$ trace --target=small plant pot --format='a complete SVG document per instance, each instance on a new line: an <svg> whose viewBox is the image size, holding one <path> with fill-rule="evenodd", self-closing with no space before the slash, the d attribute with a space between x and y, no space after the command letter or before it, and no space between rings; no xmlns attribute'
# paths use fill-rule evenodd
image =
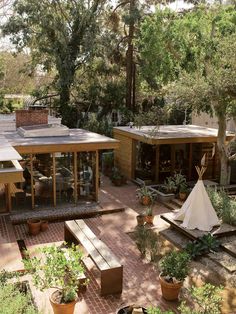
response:
<svg viewBox="0 0 236 314"><path fill-rule="evenodd" d="M143 226L145 222L145 217L142 215L137 215L136 217L137 221L137 225L139 226Z"/></svg>
<svg viewBox="0 0 236 314"><path fill-rule="evenodd" d="M48 228L48 221L46 220L42 220L41 222L40 229L42 232L46 231Z"/></svg>
<svg viewBox="0 0 236 314"><path fill-rule="evenodd" d="M149 216L145 216L145 222L148 224L153 224L154 216L150 215L152 216L147 215Z"/></svg>
<svg viewBox="0 0 236 314"><path fill-rule="evenodd" d="M165 300L172 301L178 300L179 293L182 286L183 286L183 282L170 283L165 280L160 274L159 277L159 278L161 286L162 295Z"/></svg>
<svg viewBox="0 0 236 314"><path fill-rule="evenodd" d="M71 301L73 302L66 303L61 304L56 302L55 301L56 294L58 294L58 291L54 291L50 297L50 302L53 309L54 314L73 314L74 312L74 310L77 300Z"/></svg>
<svg viewBox="0 0 236 314"><path fill-rule="evenodd" d="M142 196L141 199L141 204L145 206L147 206L151 205L152 201L150 197L148 196Z"/></svg>
<svg viewBox="0 0 236 314"><path fill-rule="evenodd" d="M183 201L185 201L187 197L187 193L183 192L179 192L179 199Z"/></svg>
<svg viewBox="0 0 236 314"><path fill-rule="evenodd" d="M29 229L29 234L34 236L39 234L40 232L41 225L41 221L38 219L29 219L28 221L27 219L28 231Z"/></svg>

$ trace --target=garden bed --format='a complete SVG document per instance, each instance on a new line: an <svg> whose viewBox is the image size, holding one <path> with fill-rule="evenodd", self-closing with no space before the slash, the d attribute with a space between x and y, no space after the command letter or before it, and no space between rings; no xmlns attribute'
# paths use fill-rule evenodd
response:
<svg viewBox="0 0 236 314"><path fill-rule="evenodd" d="M151 185L147 187L151 190L150 191L154 193L156 197L156 201L157 200L161 202L168 202L174 199L175 198L175 194L174 193L170 193L166 191L166 189L164 185Z"/></svg>

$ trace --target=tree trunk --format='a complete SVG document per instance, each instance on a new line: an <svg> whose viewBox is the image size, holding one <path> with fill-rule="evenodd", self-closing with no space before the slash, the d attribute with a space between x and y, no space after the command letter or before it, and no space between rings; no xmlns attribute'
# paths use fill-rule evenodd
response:
<svg viewBox="0 0 236 314"><path fill-rule="evenodd" d="M61 85L60 92L60 102L59 111L62 118L62 124L67 125L68 125L69 119L69 112L70 94L70 86L66 85L62 86Z"/></svg>
<svg viewBox="0 0 236 314"><path fill-rule="evenodd" d="M229 184L230 178L230 168L226 143L226 115L222 113L217 115L218 117L218 125L219 125L218 129L218 133L217 144L219 152L220 158L221 167L220 176L220 185L225 185Z"/></svg>
<svg viewBox="0 0 236 314"><path fill-rule="evenodd" d="M128 41L128 47L126 55L126 107L133 111L134 107L134 94L133 94L135 89L134 86L134 72L133 68L134 64L133 59L133 47L134 27L134 19L132 15L134 10L135 4L135 0L130 0L129 14L130 16L129 28Z"/></svg>

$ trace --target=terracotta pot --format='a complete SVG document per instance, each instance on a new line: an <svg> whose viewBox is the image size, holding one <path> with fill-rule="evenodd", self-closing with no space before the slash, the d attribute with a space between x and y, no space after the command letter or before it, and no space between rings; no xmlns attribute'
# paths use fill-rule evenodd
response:
<svg viewBox="0 0 236 314"><path fill-rule="evenodd" d="M159 276L159 280L160 280L162 294L163 298L169 301L173 301L178 299L179 294L180 290L183 285L183 282L172 283L168 283L162 276Z"/></svg>
<svg viewBox="0 0 236 314"><path fill-rule="evenodd" d="M142 215L137 215L136 217L138 226L143 226L145 222L145 217Z"/></svg>
<svg viewBox="0 0 236 314"><path fill-rule="evenodd" d="M54 301L54 297L58 292L59 291L54 291L50 297L50 302L53 309L54 314L73 314L74 312L74 310L77 300L71 301L73 302L65 303L57 303Z"/></svg>
<svg viewBox="0 0 236 314"><path fill-rule="evenodd" d="M179 192L179 199L183 201L185 201L187 197L187 193L183 192Z"/></svg>
<svg viewBox="0 0 236 314"><path fill-rule="evenodd" d="M36 235L40 233L40 231L41 221L38 219L31 219L27 220L27 222L30 236L31 235Z"/></svg>
<svg viewBox="0 0 236 314"><path fill-rule="evenodd" d="M154 216L145 216L145 219L146 223L151 224L153 224Z"/></svg>
<svg viewBox="0 0 236 314"><path fill-rule="evenodd" d="M48 229L48 221L44 220L41 221L40 230L44 232L45 231Z"/></svg>
<svg viewBox="0 0 236 314"><path fill-rule="evenodd" d="M141 201L142 205L147 206L149 206L151 203L151 198L148 196L142 196Z"/></svg>

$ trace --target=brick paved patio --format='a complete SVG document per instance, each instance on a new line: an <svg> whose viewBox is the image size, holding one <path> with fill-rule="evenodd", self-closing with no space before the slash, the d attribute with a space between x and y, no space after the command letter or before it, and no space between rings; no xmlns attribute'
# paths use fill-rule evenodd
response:
<svg viewBox="0 0 236 314"><path fill-rule="evenodd" d="M119 188L111 185L108 179L104 178L100 194L100 201L112 207L112 202L116 204L122 200L122 202L126 208L125 212L104 215L99 217L86 219L86 222L93 231L100 239L106 243L124 266L124 274L123 291L122 295L114 295L103 297L100 296L100 288L97 281L99 272L88 257L86 263L87 271L87 275L90 281L86 291L77 303L75 313L79 313L83 314L88 313L94 314L107 313L113 314L120 308L126 305L135 303L145 306L156 305L160 305L163 309L168 308L176 309L176 304L172 303L168 304L161 298L158 280L158 274L149 263L142 260L134 242L127 233L134 230L136 223L136 218L137 212L141 213L144 209L137 201L135 194L136 186L131 183ZM64 238L64 226L62 222L49 223L49 229L34 237L28 235L27 224L14 225L13 230L15 234L15 239L24 239L28 249L34 249L39 246L45 245L49 243L60 243ZM33 292L36 298L36 301L44 313L52 313L50 305L48 301L48 293L36 291L33 287ZM0 229L1 234L7 234L8 230L4 219L0 221ZM157 215L167 210L155 204L153 212ZM162 222L156 215L155 224L157 225Z"/></svg>
<svg viewBox="0 0 236 314"><path fill-rule="evenodd" d="M134 230L136 223L136 215L145 209L137 201L135 194L136 186L131 183L118 188L111 185L109 181L105 178L101 188L101 201L105 204L107 199L107 206L112 206L112 202L116 203L121 201L127 209L123 212L119 212L105 215L99 217L86 219L86 222L93 231L99 238L106 243L124 266L124 274L123 291L122 295L101 297L100 290L97 280L98 274L97 270L89 258L86 263L87 271L87 275L90 280L87 290L80 299L76 306L75 313L85 314L89 313L93 314L108 313L112 314L116 313L117 309L126 305L135 303L144 306L155 305L159 305L164 309L169 308L176 309L176 304L171 303L167 304L162 298L160 294L160 287L158 281L158 274L149 263L142 260L134 242L127 233ZM2 241L8 242L18 239L24 239L28 249L34 249L35 247L45 245L49 243L60 243L64 238L63 222L50 223L48 230L34 237L28 235L27 225L25 224L11 226L10 221L8 216L0 216L0 232ZM32 288L37 303L44 313L52 313L51 307L48 300L48 292L40 292ZM154 214L159 214L168 211L162 206L154 205ZM154 223L157 225L162 224L161 219L156 216Z"/></svg>

